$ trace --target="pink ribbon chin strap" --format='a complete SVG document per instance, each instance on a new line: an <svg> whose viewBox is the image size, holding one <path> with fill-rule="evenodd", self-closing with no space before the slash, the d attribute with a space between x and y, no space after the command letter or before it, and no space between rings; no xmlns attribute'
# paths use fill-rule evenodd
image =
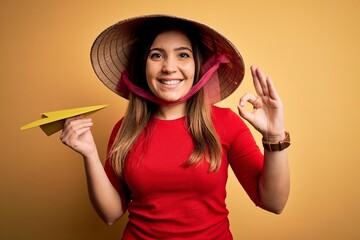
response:
<svg viewBox="0 0 360 240"><path fill-rule="evenodd" d="M125 95L130 91L141 97L158 104L163 105L171 105L180 103L184 102L190 98L202 88L211 78L217 70L221 63L229 63L230 61L226 54L218 55L220 54L215 54L209 58L203 65L203 71L206 71L201 78L189 91L185 96L180 99L176 101L169 102L158 98L152 94L141 88L133 84L129 79L126 72L122 72L121 76L117 90L121 93ZM205 66L210 66L207 70Z"/></svg>

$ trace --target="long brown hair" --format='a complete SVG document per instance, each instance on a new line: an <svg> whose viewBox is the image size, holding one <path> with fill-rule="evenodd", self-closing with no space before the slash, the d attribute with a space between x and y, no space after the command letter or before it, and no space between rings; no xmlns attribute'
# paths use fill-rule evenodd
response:
<svg viewBox="0 0 360 240"><path fill-rule="evenodd" d="M207 99L202 89L187 101L186 113L188 129L194 144L194 150L190 158L183 165L187 166L199 164L204 159L210 164L209 171L218 171L221 161L221 144L212 122L211 115L211 105L207 103ZM155 23L151 26L145 26L139 34L138 42L134 44L128 68L130 79L138 86L149 91L146 81L145 73L146 61L151 44L157 35L166 31L175 29L184 32L188 37L192 45L195 64L195 74L194 85L199 81L203 59L207 59L210 53L205 52L201 44L200 38L197 34L196 30L189 26L180 25L175 22L168 22L167 24L161 23L161 25ZM110 151L110 162L116 174L122 175L126 157L132 147L140 135L145 129L150 119L157 109L157 105L138 96L130 92L128 107L115 140ZM160 30L158 26L163 26Z"/></svg>

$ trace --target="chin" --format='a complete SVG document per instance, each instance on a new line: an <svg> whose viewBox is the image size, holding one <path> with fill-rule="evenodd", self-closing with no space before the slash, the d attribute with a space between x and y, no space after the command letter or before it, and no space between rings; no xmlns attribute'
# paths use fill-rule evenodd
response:
<svg viewBox="0 0 360 240"><path fill-rule="evenodd" d="M168 102L175 102L181 99L183 96L161 96L163 97L158 97L162 100Z"/></svg>
<svg viewBox="0 0 360 240"><path fill-rule="evenodd" d="M172 99L168 99L164 98L166 99L162 98L160 99L162 100L170 103L175 102L179 100L180 100L180 98Z"/></svg>

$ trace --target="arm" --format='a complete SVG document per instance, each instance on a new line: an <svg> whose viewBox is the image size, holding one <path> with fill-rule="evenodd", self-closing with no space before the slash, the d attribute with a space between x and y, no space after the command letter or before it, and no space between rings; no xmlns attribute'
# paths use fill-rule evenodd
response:
<svg viewBox="0 0 360 240"><path fill-rule="evenodd" d="M248 93L241 98L238 106L239 114L245 119L269 141L274 142L283 140L285 136L283 109L282 103L277 93L270 77L265 77L260 68L252 66L251 69L253 81L257 96ZM290 177L286 150L271 152L264 149L264 167L259 182L259 206L266 210L279 214L284 208L289 195L290 185ZM248 102L253 105L253 112L248 112L245 108L245 103Z"/></svg>
<svg viewBox="0 0 360 240"><path fill-rule="evenodd" d="M279 151L275 152L270 152L265 149L264 158L264 169L260 179L259 187L260 199L259 206L269 211L279 214L281 213L285 206L289 195L290 185L290 180L288 163L286 150Z"/></svg>
<svg viewBox="0 0 360 240"><path fill-rule="evenodd" d="M68 118L65 123L63 131L60 137L62 142L66 145L82 155L84 159L84 163L88 189L89 197L94 208L99 215L107 224L111 225L124 214L124 212L120 196L109 180L105 172L99 157L95 143L91 133L90 128L93 124L92 119L85 119L81 117Z"/></svg>

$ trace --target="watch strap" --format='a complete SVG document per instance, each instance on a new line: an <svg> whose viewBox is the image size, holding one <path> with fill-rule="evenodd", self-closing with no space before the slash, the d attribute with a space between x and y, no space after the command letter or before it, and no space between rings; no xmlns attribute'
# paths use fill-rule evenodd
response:
<svg viewBox="0 0 360 240"><path fill-rule="evenodd" d="M262 140L263 145L264 149L271 152L274 151L280 151L285 149L290 146L291 142L290 141L290 136L289 132L285 131L285 138L282 140L278 142L268 142L264 137Z"/></svg>

